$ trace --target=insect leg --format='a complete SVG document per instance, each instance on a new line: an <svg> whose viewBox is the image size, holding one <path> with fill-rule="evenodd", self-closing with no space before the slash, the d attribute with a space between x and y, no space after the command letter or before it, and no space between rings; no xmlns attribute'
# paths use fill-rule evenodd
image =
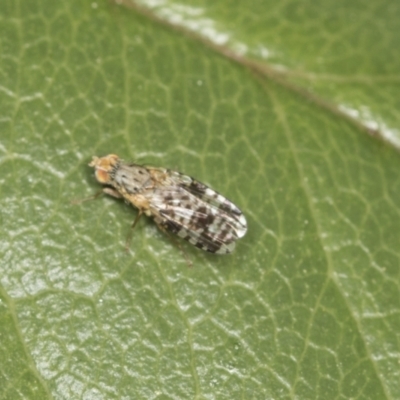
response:
<svg viewBox="0 0 400 400"><path fill-rule="evenodd" d="M124 197L116 190L108 187L106 187L102 189L102 192L116 198L120 198ZM96 197L98 196L97 194Z"/></svg>
<svg viewBox="0 0 400 400"><path fill-rule="evenodd" d="M97 198L103 194L107 194L113 197L118 198L122 198L122 195L121 195L115 190L111 188L103 188L103 189L93 195L89 197L77 200L72 200L71 203L74 204L80 204L84 202L97 199Z"/></svg>
<svg viewBox="0 0 400 400"><path fill-rule="evenodd" d="M143 213L143 211L141 210L139 210L137 216L136 216L134 221L131 227L131 229L127 236L126 243L125 245L126 251L129 251L130 243L132 239L133 229L134 229L136 225Z"/></svg>
<svg viewBox="0 0 400 400"><path fill-rule="evenodd" d="M96 199L97 198L101 195L103 194L103 189L91 196L86 198L76 200L72 200L71 203L72 204L80 204L87 201Z"/></svg>
<svg viewBox="0 0 400 400"><path fill-rule="evenodd" d="M159 222L155 220L155 222L159 229L166 234L169 238L178 248L181 252L187 263L189 267L192 267L193 265L189 257L179 242L173 235L171 235L169 231Z"/></svg>

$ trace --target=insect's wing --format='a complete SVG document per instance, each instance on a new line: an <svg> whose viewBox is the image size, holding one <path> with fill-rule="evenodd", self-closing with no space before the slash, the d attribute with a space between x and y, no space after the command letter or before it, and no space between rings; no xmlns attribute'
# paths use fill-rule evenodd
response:
<svg viewBox="0 0 400 400"><path fill-rule="evenodd" d="M162 187L153 192L149 198L150 206L155 217L155 222L162 228L169 232L176 234L197 247L212 253L225 254L232 252L235 246L235 241L239 238L236 227L237 223L229 214L210 204L205 202L183 189L177 186L171 187Z"/></svg>
<svg viewBox="0 0 400 400"><path fill-rule="evenodd" d="M236 232L237 237L240 238L244 236L247 230L247 222L243 214L239 208L229 200L214 190L193 178L175 171L170 171L171 179L175 185L180 187L192 194L195 197L216 208L229 217L231 226Z"/></svg>

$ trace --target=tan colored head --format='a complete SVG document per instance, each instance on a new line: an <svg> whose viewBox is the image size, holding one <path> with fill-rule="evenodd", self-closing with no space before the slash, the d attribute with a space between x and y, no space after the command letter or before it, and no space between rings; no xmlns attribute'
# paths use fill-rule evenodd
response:
<svg viewBox="0 0 400 400"><path fill-rule="evenodd" d="M106 184L110 184L111 180L110 173L120 164L121 160L117 155L113 154L108 155L103 157L98 157L94 156L92 160L88 165L95 168L95 176L99 183Z"/></svg>

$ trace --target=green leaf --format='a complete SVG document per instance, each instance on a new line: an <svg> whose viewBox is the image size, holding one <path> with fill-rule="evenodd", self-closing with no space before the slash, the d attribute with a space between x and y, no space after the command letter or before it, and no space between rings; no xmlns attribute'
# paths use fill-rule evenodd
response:
<svg viewBox="0 0 400 400"><path fill-rule="evenodd" d="M1 220L0 263L0 399L9 399L347 399L400 399L399 359L400 347L400 165L399 38L400 3L387 1L259 2L208 1L123 3L41 0L34 2L4 1L0 13L0 109ZM90 196L100 189L87 165L93 155L115 153L128 160L181 170L207 183L237 203L248 218L249 230L232 255L215 257L182 243L194 266L189 268L180 250L147 219L143 219L135 229L129 253L123 247L136 211L112 197L74 205L70 201Z"/></svg>

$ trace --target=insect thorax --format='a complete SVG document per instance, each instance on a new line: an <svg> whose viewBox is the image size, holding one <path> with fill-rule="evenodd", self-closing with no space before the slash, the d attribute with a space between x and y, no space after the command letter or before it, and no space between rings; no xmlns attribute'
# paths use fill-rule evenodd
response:
<svg viewBox="0 0 400 400"><path fill-rule="evenodd" d="M130 194L135 194L139 193L144 190L152 187L152 179L150 174L148 170L141 166L134 164L120 164L118 168L114 171L114 180L116 187L121 189L126 192Z"/></svg>

